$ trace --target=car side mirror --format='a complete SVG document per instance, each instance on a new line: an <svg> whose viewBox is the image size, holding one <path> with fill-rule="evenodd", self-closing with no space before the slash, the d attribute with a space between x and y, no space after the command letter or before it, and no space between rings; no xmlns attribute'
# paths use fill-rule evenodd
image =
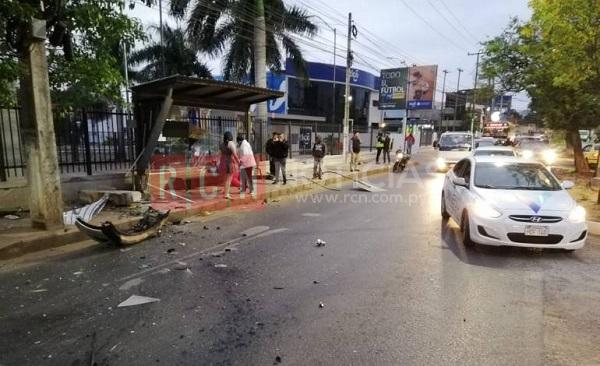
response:
<svg viewBox="0 0 600 366"><path fill-rule="evenodd" d="M564 180L566 181L563 181L561 185L562 185L563 189L564 189L568 190L573 188L575 186L574 182L568 180Z"/></svg>
<svg viewBox="0 0 600 366"><path fill-rule="evenodd" d="M453 184L457 186L461 186L467 188L469 186L465 179L466 178L460 177L453 177L452 182Z"/></svg>

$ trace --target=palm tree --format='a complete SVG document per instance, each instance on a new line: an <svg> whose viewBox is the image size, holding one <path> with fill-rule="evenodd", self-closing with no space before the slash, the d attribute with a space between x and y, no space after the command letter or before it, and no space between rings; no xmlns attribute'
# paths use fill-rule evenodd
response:
<svg viewBox="0 0 600 366"><path fill-rule="evenodd" d="M153 41L146 47L133 52L129 57L129 61L133 66L142 65L141 70L131 72L131 79L141 82L176 74L201 77L212 77L210 72L204 63L199 61L197 52L188 40L184 32L181 28L172 28L167 25L163 25L163 34L164 44L162 50L159 41ZM164 57L164 70L162 70L162 65L161 58ZM153 27L155 31L158 27Z"/></svg>
<svg viewBox="0 0 600 366"><path fill-rule="evenodd" d="M254 72L255 33L261 33L264 29L266 41L266 65L275 71L281 70L282 49L292 62L300 74L306 72L304 59L300 47L291 35L312 36L317 33L317 26L311 22L310 16L301 8L285 5L283 0L262 0L264 12L265 27L256 26L255 21L260 11L256 5L262 1L252 0L194 0L189 15L187 33L198 49L214 56L224 55L223 75L226 79L240 81L249 75L254 80Z"/></svg>

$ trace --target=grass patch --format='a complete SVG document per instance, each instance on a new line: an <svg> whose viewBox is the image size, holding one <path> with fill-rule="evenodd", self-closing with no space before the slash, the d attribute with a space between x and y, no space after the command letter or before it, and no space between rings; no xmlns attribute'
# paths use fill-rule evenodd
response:
<svg viewBox="0 0 600 366"><path fill-rule="evenodd" d="M572 180L576 186L569 191L573 198L582 206L587 210L588 220L593 221L600 222L600 206L597 202L598 194L598 190L591 187L591 179L594 175L592 173L582 174L578 174L572 169L566 169L554 168L553 173L561 180Z"/></svg>

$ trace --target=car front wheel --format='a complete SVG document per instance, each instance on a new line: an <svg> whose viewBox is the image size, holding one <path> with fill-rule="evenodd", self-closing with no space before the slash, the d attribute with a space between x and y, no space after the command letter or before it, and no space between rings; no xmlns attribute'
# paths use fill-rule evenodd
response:
<svg viewBox="0 0 600 366"><path fill-rule="evenodd" d="M462 239L464 247L471 247L475 244L470 235L470 224L468 214L466 211L463 215L461 222Z"/></svg>
<svg viewBox="0 0 600 366"><path fill-rule="evenodd" d="M441 215L443 219L448 219L450 216L446 208L445 196L443 192L442 191L441 202Z"/></svg>

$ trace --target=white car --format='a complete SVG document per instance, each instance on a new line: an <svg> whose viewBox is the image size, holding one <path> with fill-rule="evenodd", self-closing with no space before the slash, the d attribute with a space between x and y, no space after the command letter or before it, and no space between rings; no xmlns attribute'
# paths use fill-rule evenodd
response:
<svg viewBox="0 0 600 366"><path fill-rule="evenodd" d="M479 147L474 150L473 156L505 156L513 157L517 156L514 148L507 146L486 146L484 147Z"/></svg>
<svg viewBox="0 0 600 366"><path fill-rule="evenodd" d="M472 153L472 148L473 136L468 132L445 132L440 137L439 141L434 145L437 150L437 155L435 163L437 171L445 171L462 159Z"/></svg>
<svg viewBox="0 0 600 366"><path fill-rule="evenodd" d="M543 164L535 161L512 157L473 156L463 159L446 175L441 196L441 213L444 218L451 218L460 225L464 244L468 246L474 243L497 246L511 246L545 248L559 248L571 251L583 247L587 237L586 214L585 209L578 205L566 190L572 188L573 183L569 181L560 182Z"/></svg>

